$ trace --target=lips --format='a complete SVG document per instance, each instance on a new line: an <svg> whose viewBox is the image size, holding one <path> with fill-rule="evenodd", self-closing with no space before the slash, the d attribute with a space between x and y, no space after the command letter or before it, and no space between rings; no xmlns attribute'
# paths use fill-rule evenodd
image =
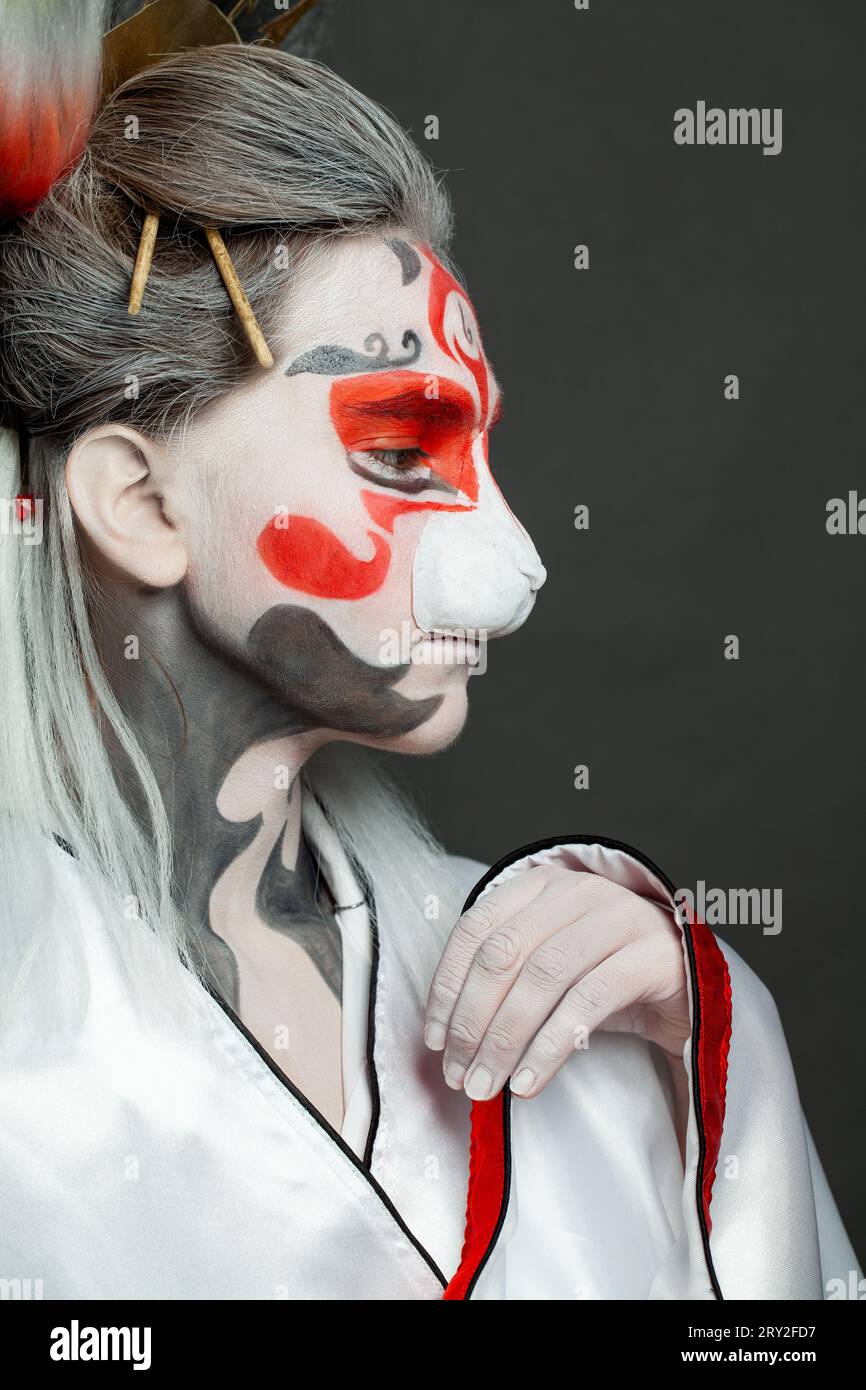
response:
<svg viewBox="0 0 866 1390"><path fill-rule="evenodd" d="M480 660L480 642L475 638L462 635L449 635L437 633L429 633L421 636L412 646L410 658L413 664L452 666L464 665L469 666L478 665Z"/></svg>

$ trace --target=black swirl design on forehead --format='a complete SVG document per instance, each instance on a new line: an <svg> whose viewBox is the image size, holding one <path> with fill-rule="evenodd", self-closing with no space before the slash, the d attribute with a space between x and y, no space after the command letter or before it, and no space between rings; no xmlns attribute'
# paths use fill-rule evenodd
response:
<svg viewBox="0 0 866 1390"><path fill-rule="evenodd" d="M394 238L386 241L386 245L394 252L401 264L402 282L404 286L413 282L421 272L421 260L414 247L402 239Z"/></svg>
<svg viewBox="0 0 866 1390"><path fill-rule="evenodd" d="M412 366L418 359L421 352L421 340L413 330L407 330L402 334L401 345L406 352L404 356L392 355L384 335L379 332L370 333L364 340L365 353L361 353L347 347L333 344L321 345L302 354L285 370L288 377L307 373L335 376Z"/></svg>
<svg viewBox="0 0 866 1390"><path fill-rule="evenodd" d="M300 355L286 370L285 375L313 374L336 376L412 366L421 354L421 339L413 330L407 329L402 336L401 343L405 356L392 355L385 336L380 332L372 332L364 339L364 353L336 344L322 344ZM394 238L384 241L400 262L402 286L410 285L421 273L421 260L415 249L403 239Z"/></svg>

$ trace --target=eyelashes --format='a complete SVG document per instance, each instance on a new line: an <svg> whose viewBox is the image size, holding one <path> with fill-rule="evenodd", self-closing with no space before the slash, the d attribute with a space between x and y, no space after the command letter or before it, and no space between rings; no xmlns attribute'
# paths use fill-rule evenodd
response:
<svg viewBox="0 0 866 1390"><path fill-rule="evenodd" d="M430 486L447 487L434 473L429 455L422 449L416 446L407 448L384 448L348 451L347 456L350 466L355 473L369 481L392 487L405 492L419 492Z"/></svg>

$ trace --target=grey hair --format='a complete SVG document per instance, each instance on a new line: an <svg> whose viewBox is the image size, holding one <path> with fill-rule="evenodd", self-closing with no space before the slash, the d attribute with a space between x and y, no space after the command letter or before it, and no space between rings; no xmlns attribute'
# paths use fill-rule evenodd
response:
<svg viewBox="0 0 866 1390"><path fill-rule="evenodd" d="M109 419L126 423L155 436L223 395L258 369L202 234L207 224L219 227L266 339L277 332L297 261L313 241L400 224L445 255L452 225L447 197L429 164L388 114L321 65L277 51L229 45L185 51L131 78L113 94L95 119L83 158L11 232L0 239L0 305L6 328L0 348L1 389L31 434L50 434L66 445L78 432ZM129 288L144 209L159 211L162 223L142 309L136 318L126 312Z"/></svg>
<svg viewBox="0 0 866 1390"><path fill-rule="evenodd" d="M56 1029L80 1021L87 999L86 953L76 925L63 919L63 891L49 874L45 838L56 834L74 846L82 872L102 903L111 940L144 1002L168 1007L178 959L187 963L181 917L171 877L172 850L168 820L153 771L103 672L91 627L93 605L101 601L82 560L64 476L65 455L77 435L105 421L124 422L153 437L175 429L259 370L235 316L200 229L218 225L266 338L277 336L298 261L326 239L400 225L445 256L451 227L449 204L432 169L389 115L323 66L277 51L228 45L185 52L133 77L114 93L95 119L83 157L34 210L0 235L0 398L17 427L0 429L0 499L31 491L47 501L47 540L29 547L16 536L0 535L0 650L4 654L0 734L0 1036L6 1042L39 1013L34 991L42 990ZM432 893L441 904L439 934L460 908L446 855L373 767L339 776L324 770L319 794L345 843L362 857L383 919L402 935L405 958L420 990L435 960L436 932L424 908ZM131 318L125 308L144 209L161 212L160 235L141 313ZM137 823L116 782L102 735L110 726L142 787L148 825ZM180 1010L190 1006L186 987L176 990ZM18 1007L26 984L33 1009Z"/></svg>

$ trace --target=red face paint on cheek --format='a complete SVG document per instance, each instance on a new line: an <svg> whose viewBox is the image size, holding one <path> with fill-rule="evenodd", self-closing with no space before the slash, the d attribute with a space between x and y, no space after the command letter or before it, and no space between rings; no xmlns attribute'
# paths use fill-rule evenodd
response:
<svg viewBox="0 0 866 1390"><path fill-rule="evenodd" d="M478 479L472 455L475 406L467 390L448 379L436 378L436 394L431 396L429 378L414 372L400 371L339 379L331 387L330 412L337 435L347 452L411 448L424 450L438 479L463 494L465 501L416 500L401 494L363 490L360 497L372 521L383 531L392 532L397 516L419 512L471 510L478 497ZM357 599L376 593L387 577L391 555L389 541L372 530L367 532L375 547L374 556L366 561L355 556L327 526L311 517L282 515L270 520L257 540L258 553L271 574L285 586L320 598Z"/></svg>
<svg viewBox="0 0 866 1390"><path fill-rule="evenodd" d="M471 511L479 496L479 483L472 452L474 437L487 416L489 397L488 371L481 347L475 317L465 293L429 250L423 249L433 268L428 297L428 321L436 343L453 361L468 368L477 386L478 402L462 386L449 378L409 371L373 372L334 380L330 394L330 414L336 433L347 452L418 449L428 456L435 479L462 494L464 501L449 503L364 490L360 496L372 520L381 530L392 532L397 516L423 511ZM308 516L273 517L258 537L257 550L269 572L285 586L320 598L359 599L375 593L386 580L392 554L387 539L371 530L366 531L374 546L374 555L366 561L355 556L326 525ZM483 458L487 460L487 430L482 433Z"/></svg>
<svg viewBox="0 0 866 1390"><path fill-rule="evenodd" d="M258 553L271 574L285 586L317 597L353 600L367 597L382 586L390 565L390 547L384 538L368 530L376 550L370 560L359 560L326 526L312 518L300 516L280 516L272 519L260 534L257 544Z"/></svg>

